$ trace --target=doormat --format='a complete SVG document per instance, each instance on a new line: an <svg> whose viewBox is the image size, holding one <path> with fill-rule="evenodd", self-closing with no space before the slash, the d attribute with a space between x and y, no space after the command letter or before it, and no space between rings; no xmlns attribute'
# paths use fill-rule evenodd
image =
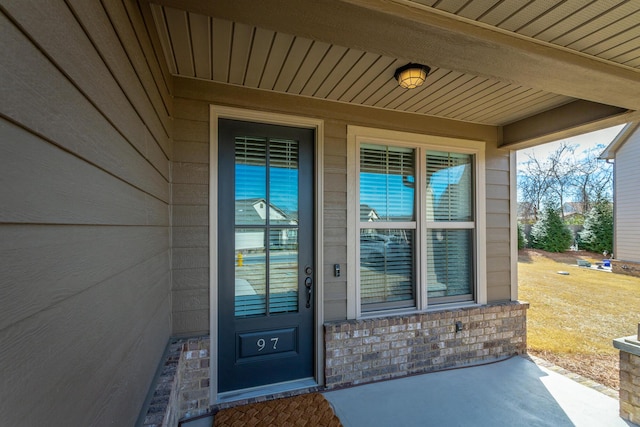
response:
<svg viewBox="0 0 640 427"><path fill-rule="evenodd" d="M300 426L343 427L329 403L320 393L311 393L293 397L239 406L222 410L214 415L214 427L232 427L267 426L271 427Z"/></svg>

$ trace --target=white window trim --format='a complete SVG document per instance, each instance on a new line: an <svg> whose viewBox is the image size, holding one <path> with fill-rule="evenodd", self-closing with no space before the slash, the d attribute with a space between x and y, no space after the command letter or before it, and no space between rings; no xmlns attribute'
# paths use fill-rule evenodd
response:
<svg viewBox="0 0 640 427"><path fill-rule="evenodd" d="M470 305L467 303L428 305L426 289L416 286L416 308L407 310L390 310L362 313L359 288L359 241L360 237L359 178L359 147L361 143L368 143L435 150L471 154L475 156L475 195L475 222L451 224L446 228L464 228L475 225L476 233L475 260L476 264L475 291L475 300L472 304L483 305L487 303L486 244L486 217L485 142L481 141L449 138L440 136L419 134L357 126L347 126L347 260L349 268L347 270L347 318L352 319L417 311L419 312L453 306ZM422 249L416 258L416 277L421 285L426 283L426 271L419 266L426 264L426 251ZM423 239L422 234L429 226L442 223L427 223L426 218L417 218L417 239ZM424 185L419 185L415 202L421 205L426 197L426 189ZM416 166L416 177L424 176L422 160ZM400 223L388 224L389 228L397 228ZM375 227L387 228L387 224L381 223Z"/></svg>

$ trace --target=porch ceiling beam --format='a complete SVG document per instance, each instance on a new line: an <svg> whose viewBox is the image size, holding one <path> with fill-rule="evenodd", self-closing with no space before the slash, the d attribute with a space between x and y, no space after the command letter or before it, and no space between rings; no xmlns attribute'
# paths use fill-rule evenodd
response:
<svg viewBox="0 0 640 427"><path fill-rule="evenodd" d="M582 100L578 100L527 118L502 127L502 136L499 148L519 149L526 148L602 129L608 127L626 123L638 117L639 113L621 108Z"/></svg>
<svg viewBox="0 0 640 427"><path fill-rule="evenodd" d="M571 50L535 40L506 31L402 0L267 0L263 1L245 0L221 1L186 0L144 0L167 6L348 47L480 76L492 78L571 97L640 111L640 70L597 59Z"/></svg>

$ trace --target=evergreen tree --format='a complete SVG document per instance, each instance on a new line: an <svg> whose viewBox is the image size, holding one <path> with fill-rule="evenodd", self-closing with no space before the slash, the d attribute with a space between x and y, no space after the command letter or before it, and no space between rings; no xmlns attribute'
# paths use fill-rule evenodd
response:
<svg viewBox="0 0 640 427"><path fill-rule="evenodd" d="M581 248L593 252L602 253L605 251L611 253L613 246L613 209L610 202L602 201L595 204L588 213L586 217L583 230L579 234Z"/></svg>
<svg viewBox="0 0 640 427"><path fill-rule="evenodd" d="M532 247L544 250L550 252L564 252L570 248L572 241L572 234L570 230L562 220L558 212L551 208L546 208L538 221L533 226L531 232L531 243Z"/></svg>

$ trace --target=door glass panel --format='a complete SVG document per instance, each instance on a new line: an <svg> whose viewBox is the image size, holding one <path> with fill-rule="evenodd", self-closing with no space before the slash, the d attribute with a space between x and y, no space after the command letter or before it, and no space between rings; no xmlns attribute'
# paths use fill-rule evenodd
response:
<svg viewBox="0 0 640 427"><path fill-rule="evenodd" d="M266 224L267 212L267 191L266 186L267 180L266 167L267 163L266 156L267 147L265 138L241 137L236 137L235 142L235 200L236 208L235 223L243 225L261 225Z"/></svg>
<svg viewBox="0 0 640 427"><path fill-rule="evenodd" d="M295 312L298 308L298 245L297 238L298 232L297 228L280 228L282 229L270 228L270 257L269 280L270 284L269 291L269 311L271 314L287 312Z"/></svg>
<svg viewBox="0 0 640 427"><path fill-rule="evenodd" d="M267 287L266 274L266 255L264 230L252 228L235 228L235 247L236 251L235 272L235 315L239 317L262 315L266 313L266 291Z"/></svg>
<svg viewBox="0 0 640 427"><path fill-rule="evenodd" d="M254 316L297 311L298 307L298 170L298 142L293 140L250 137L235 137L235 250L236 254L235 299L235 315L239 317Z"/></svg>
<svg viewBox="0 0 640 427"><path fill-rule="evenodd" d="M276 212L273 212L271 216L271 225L282 223L297 223L298 217L298 145L297 141L274 139L269 139L270 170L269 185L270 200Z"/></svg>
<svg viewBox="0 0 640 427"><path fill-rule="evenodd" d="M270 231L270 266L269 311L271 314L297 311L298 305L298 189L298 146L297 141L278 139L269 139L269 192L272 209L269 219ZM272 228L278 225L289 226L285 228Z"/></svg>

